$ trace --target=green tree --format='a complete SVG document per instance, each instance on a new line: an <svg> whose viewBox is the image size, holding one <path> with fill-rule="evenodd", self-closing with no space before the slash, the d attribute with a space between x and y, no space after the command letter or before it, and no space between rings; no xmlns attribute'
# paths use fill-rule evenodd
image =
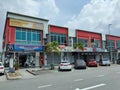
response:
<svg viewBox="0 0 120 90"><path fill-rule="evenodd" d="M54 63L54 53L60 54L60 50L59 47L58 42L54 41L49 43L46 45L46 52L51 54L53 59L52 60L52 64L51 64L54 70L54 65L53 67Z"/></svg>
<svg viewBox="0 0 120 90"><path fill-rule="evenodd" d="M77 42L79 43L74 43L74 47L75 49L79 49L83 51L84 49L84 44L81 42ZM79 52L78 54L78 60L79 58Z"/></svg>
<svg viewBox="0 0 120 90"><path fill-rule="evenodd" d="M74 43L74 48L77 48L81 50L84 50L84 44L81 42L77 43Z"/></svg>

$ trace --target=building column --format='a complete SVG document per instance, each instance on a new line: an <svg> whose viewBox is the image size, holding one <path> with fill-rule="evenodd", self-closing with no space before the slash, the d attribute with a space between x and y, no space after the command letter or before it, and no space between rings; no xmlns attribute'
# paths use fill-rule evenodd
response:
<svg viewBox="0 0 120 90"><path fill-rule="evenodd" d="M13 68L14 64L14 55L11 55L9 65L9 67Z"/></svg>
<svg viewBox="0 0 120 90"><path fill-rule="evenodd" d="M37 52L35 54L35 67L39 67L40 65L39 60L40 54L41 53Z"/></svg>
<svg viewBox="0 0 120 90"><path fill-rule="evenodd" d="M44 57L45 61L44 59L44 65L47 66L47 57L46 53L44 53Z"/></svg>
<svg viewBox="0 0 120 90"><path fill-rule="evenodd" d="M5 59L5 52L3 52L2 55L2 62L4 65Z"/></svg>
<svg viewBox="0 0 120 90"><path fill-rule="evenodd" d="M117 64L119 57L118 56L119 52L117 50L116 54L117 60L116 59L116 64Z"/></svg>

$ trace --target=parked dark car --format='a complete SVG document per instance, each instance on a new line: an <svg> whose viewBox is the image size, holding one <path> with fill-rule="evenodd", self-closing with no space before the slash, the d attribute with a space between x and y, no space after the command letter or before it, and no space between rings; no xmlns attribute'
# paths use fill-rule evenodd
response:
<svg viewBox="0 0 120 90"><path fill-rule="evenodd" d="M98 65L96 60L94 59L89 59L87 63L87 66L92 67L97 67Z"/></svg>
<svg viewBox="0 0 120 90"><path fill-rule="evenodd" d="M120 57L117 61L117 64L120 64Z"/></svg>
<svg viewBox="0 0 120 90"><path fill-rule="evenodd" d="M85 61L81 59L77 59L74 64L74 68L77 69L86 69L86 62Z"/></svg>

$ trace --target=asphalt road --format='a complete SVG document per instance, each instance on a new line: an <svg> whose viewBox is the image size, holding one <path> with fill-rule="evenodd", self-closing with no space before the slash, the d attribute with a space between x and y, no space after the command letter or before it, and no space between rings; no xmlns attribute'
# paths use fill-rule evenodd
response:
<svg viewBox="0 0 120 90"><path fill-rule="evenodd" d="M47 73L41 74L35 77L30 79L16 80L10 80L2 82L0 82L0 90L120 90L120 65L111 65L113 66L108 67L110 66L105 67L107 66L100 67L102 66L96 68L96 67L87 68L86 70L75 70L64 72L66 71L60 72L59 72L56 70L50 71Z"/></svg>

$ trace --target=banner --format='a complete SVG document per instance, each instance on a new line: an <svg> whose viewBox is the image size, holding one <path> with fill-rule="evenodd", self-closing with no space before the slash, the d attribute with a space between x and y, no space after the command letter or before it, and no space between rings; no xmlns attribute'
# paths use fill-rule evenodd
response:
<svg viewBox="0 0 120 90"><path fill-rule="evenodd" d="M14 51L43 51L44 49L44 47L43 46L35 45L20 45L14 44Z"/></svg>
<svg viewBox="0 0 120 90"><path fill-rule="evenodd" d="M10 26L22 27L27 28L36 29L43 30L43 23L39 23L26 21L22 20L12 19L10 19Z"/></svg>

